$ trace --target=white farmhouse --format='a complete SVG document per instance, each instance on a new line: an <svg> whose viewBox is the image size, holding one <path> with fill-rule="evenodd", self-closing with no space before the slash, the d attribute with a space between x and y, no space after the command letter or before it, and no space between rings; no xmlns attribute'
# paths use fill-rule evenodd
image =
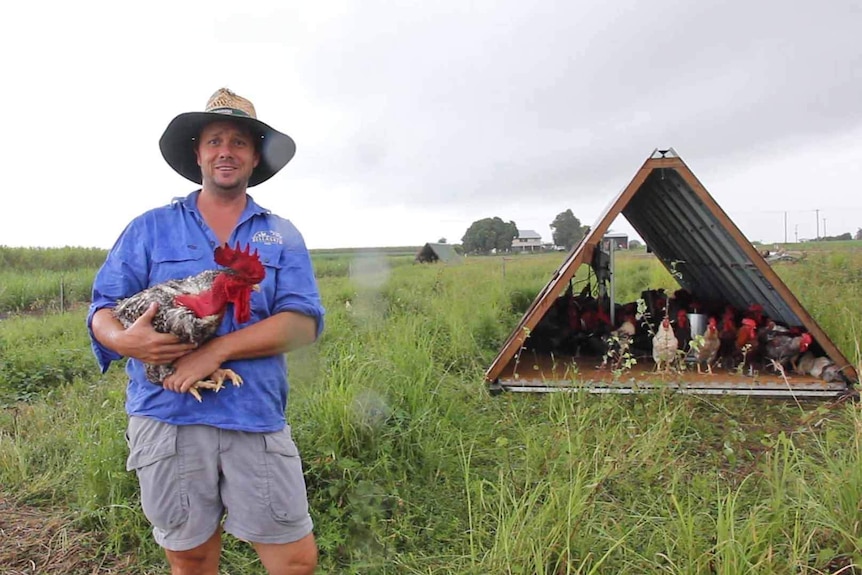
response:
<svg viewBox="0 0 862 575"><path fill-rule="evenodd" d="M543 248L541 235L533 230L522 230L518 229L518 236L513 240L512 247L512 251L517 252L524 252L541 251Z"/></svg>

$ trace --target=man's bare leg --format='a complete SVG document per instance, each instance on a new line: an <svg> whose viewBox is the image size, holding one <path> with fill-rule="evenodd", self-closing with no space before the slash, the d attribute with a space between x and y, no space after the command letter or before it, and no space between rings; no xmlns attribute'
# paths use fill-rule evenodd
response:
<svg viewBox="0 0 862 575"><path fill-rule="evenodd" d="M168 561L171 567L171 575L218 575L218 571L221 548L221 530L220 526L209 539L201 545L192 549L184 551L175 551L165 550Z"/></svg>
<svg viewBox="0 0 862 575"><path fill-rule="evenodd" d="M270 575L310 575L314 573L317 563L317 548L313 533L297 541L283 544L252 543L262 563Z"/></svg>

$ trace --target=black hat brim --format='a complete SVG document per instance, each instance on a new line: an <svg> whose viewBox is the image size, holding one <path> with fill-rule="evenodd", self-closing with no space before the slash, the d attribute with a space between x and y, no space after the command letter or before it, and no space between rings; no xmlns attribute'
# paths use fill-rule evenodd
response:
<svg viewBox="0 0 862 575"><path fill-rule="evenodd" d="M212 112L189 112L177 116L169 124L159 141L160 150L167 163L178 173L187 179L198 184L202 183L201 169L197 162L195 151L196 141L204 127L212 122L228 120L236 121L247 126L255 136L260 138L257 147L260 157L258 165L251 174L248 185L250 187L260 184L273 176L287 164L295 156L296 148L294 140L289 136L278 131L258 120L250 117Z"/></svg>

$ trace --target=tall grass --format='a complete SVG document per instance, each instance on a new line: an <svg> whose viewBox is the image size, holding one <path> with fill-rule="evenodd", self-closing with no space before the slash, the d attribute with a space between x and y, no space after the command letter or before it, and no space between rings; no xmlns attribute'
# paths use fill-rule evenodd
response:
<svg viewBox="0 0 862 575"><path fill-rule="evenodd" d="M68 247L58 248L16 248L0 246L0 269L7 271L22 272L41 272L45 271L62 272L76 271L82 269L93 269L99 267L104 261L108 251L96 248Z"/></svg>
<svg viewBox="0 0 862 575"><path fill-rule="evenodd" d="M56 312L83 305L90 301L92 285L96 269L90 269L63 271L41 271L19 272L7 270L0 271L0 312Z"/></svg>
<svg viewBox="0 0 862 575"><path fill-rule="evenodd" d="M861 415L855 407L744 398L702 398L661 393L635 396L592 396L585 393L488 396L482 373L523 311L563 258L558 253L534 257L470 258L461 266L408 265L381 258L321 278L328 327L318 345L291 354L291 394L288 415L302 453L321 556L321 572L439 574L735 573L816 574L862 565L858 502L862 500ZM103 534L98 555L135 553L140 571L157 571L164 562L139 508L135 475L125 472L123 374L117 366L104 376L97 375L84 333L82 309L64 315L10 319L0 324L0 359L24 375L16 386L5 385L5 406L0 413L0 484L8 497L31 504L54 503L67 508L77 528ZM811 258L778 271L843 351L851 353L858 338L846 325L859 325L862 299L854 271L856 253L843 260ZM674 287L671 276L651 257L618 260L619 299L635 298L644 287ZM264 573L246 545L226 537L224 572ZM63 366L74 368L51 382L26 383Z"/></svg>

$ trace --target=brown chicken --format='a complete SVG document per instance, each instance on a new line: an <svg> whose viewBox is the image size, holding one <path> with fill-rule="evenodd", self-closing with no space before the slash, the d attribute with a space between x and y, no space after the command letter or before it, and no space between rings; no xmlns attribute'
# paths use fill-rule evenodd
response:
<svg viewBox="0 0 862 575"><path fill-rule="evenodd" d="M703 336L703 340L699 343L695 357L695 361L698 373L702 373L701 366L706 365L707 372L711 375L713 374L711 367L717 358L721 343L717 326L716 318L710 317L706 330Z"/></svg>
<svg viewBox="0 0 862 575"><path fill-rule="evenodd" d="M653 339L653 358L656 364L656 370L660 372L665 372L669 371L671 363L675 360L679 344L678 340L671 326L669 318L665 317L659 325L658 329Z"/></svg>
<svg viewBox="0 0 862 575"><path fill-rule="evenodd" d="M250 320L251 308L250 304L251 292L264 279L265 271L256 250L252 255L248 246L243 252L237 243L236 249L225 246L216 248L214 256L216 263L226 268L206 271L180 280L172 280L152 286L134 295L119 301L112 313L127 328L155 302L159 304L158 310L153 320L153 326L159 333L172 333L182 341L202 344L213 337L218 329L229 304L233 305L234 317L239 324ZM220 369L210 375L210 379L197 382L190 392L198 401L202 399L198 389L221 389L225 380L229 380L236 386L242 385L242 377L228 369ZM167 376L173 372L172 365L144 364L148 381L160 385Z"/></svg>

